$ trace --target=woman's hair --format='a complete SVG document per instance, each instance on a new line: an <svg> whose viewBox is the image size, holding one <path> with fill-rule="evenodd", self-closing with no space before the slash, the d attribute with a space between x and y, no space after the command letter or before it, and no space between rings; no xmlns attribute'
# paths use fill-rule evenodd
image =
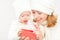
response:
<svg viewBox="0 0 60 40"><path fill-rule="evenodd" d="M47 27L54 27L56 25L57 21L57 15L56 17L53 13L55 12L52 12L51 15L48 15L46 21L47 19ZM36 22L36 19L33 19L33 22Z"/></svg>
<svg viewBox="0 0 60 40"><path fill-rule="evenodd" d="M54 27L56 25L57 21L57 18L54 14L53 16L53 11L50 16L49 14L47 17L47 27Z"/></svg>

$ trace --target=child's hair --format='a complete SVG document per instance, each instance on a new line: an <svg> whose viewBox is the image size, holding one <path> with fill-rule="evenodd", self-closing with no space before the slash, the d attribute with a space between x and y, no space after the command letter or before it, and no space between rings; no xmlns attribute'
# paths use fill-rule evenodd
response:
<svg viewBox="0 0 60 40"><path fill-rule="evenodd" d="M53 11L50 16L49 14L47 17L47 27L54 27L56 25L57 21L57 18L54 14L53 16Z"/></svg>

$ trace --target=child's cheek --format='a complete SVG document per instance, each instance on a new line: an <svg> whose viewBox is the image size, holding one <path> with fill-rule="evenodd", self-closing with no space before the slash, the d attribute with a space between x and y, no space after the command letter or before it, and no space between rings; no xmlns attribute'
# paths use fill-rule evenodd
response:
<svg viewBox="0 0 60 40"><path fill-rule="evenodd" d="M20 19L23 21L24 21L24 19Z"/></svg>

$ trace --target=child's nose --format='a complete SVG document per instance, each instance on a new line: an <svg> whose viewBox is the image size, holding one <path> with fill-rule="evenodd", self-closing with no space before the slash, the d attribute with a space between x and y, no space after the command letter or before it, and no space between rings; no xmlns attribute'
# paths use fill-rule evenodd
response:
<svg viewBox="0 0 60 40"><path fill-rule="evenodd" d="M24 17L24 20L28 20L28 18L26 17Z"/></svg>

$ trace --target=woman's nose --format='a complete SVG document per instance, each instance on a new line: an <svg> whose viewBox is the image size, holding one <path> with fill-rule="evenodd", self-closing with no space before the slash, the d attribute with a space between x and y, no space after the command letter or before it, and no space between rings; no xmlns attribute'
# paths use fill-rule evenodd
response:
<svg viewBox="0 0 60 40"><path fill-rule="evenodd" d="M42 17L38 17L40 18L41 21L42 19Z"/></svg>
<svg viewBox="0 0 60 40"><path fill-rule="evenodd" d="M37 18L39 18L41 17L37 14L35 14L36 19Z"/></svg>

